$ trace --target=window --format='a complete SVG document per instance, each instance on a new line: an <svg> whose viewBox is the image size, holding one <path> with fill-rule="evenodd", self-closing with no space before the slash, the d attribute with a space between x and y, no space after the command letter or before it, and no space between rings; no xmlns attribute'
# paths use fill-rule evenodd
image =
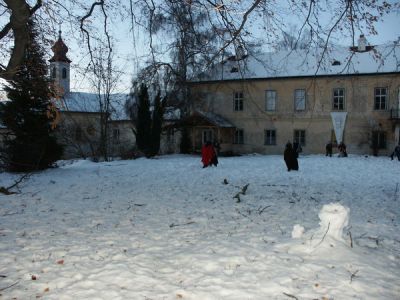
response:
<svg viewBox="0 0 400 300"><path fill-rule="evenodd" d="M265 134L264 143L266 145L276 145L276 130L265 130Z"/></svg>
<svg viewBox="0 0 400 300"><path fill-rule="evenodd" d="M333 101L332 106L333 110L344 110L345 96L345 92L343 88L336 88L334 89L333 90Z"/></svg>
<svg viewBox="0 0 400 300"><path fill-rule="evenodd" d="M56 78L56 69L54 66L51 70L51 76L52 78Z"/></svg>
<svg viewBox="0 0 400 300"><path fill-rule="evenodd" d="M243 111L243 92L235 92L234 95L234 111Z"/></svg>
<svg viewBox="0 0 400 300"><path fill-rule="evenodd" d="M235 132L234 137L234 139L233 143L236 144L244 144L244 130L242 129L236 129Z"/></svg>
<svg viewBox="0 0 400 300"><path fill-rule="evenodd" d="M66 68L63 68L62 71L62 77L63 79L67 78L67 72Z"/></svg>
<svg viewBox="0 0 400 300"><path fill-rule="evenodd" d="M174 137L175 133L173 128L168 128L167 133L167 142L169 142L174 141Z"/></svg>
<svg viewBox="0 0 400 300"><path fill-rule="evenodd" d="M300 146L305 146L306 138L305 134L305 130L294 130L294 136L293 140L294 142L298 142Z"/></svg>
<svg viewBox="0 0 400 300"><path fill-rule="evenodd" d="M113 131L113 141L115 144L119 144L120 142L120 132L119 128L114 128Z"/></svg>
<svg viewBox="0 0 400 300"><path fill-rule="evenodd" d="M211 130L203 130L202 137L202 141L204 145L207 142L212 142L213 140L213 131Z"/></svg>
<svg viewBox="0 0 400 300"><path fill-rule="evenodd" d="M81 127L77 126L75 129L75 140L78 141L82 141L83 139L83 132Z"/></svg>
<svg viewBox="0 0 400 300"><path fill-rule="evenodd" d="M372 147L376 149L386 149L386 133L381 131L375 131L373 132L372 133Z"/></svg>
<svg viewBox="0 0 400 300"><path fill-rule="evenodd" d="M386 108L387 102L387 88L375 88L374 97L374 109L377 110L385 110Z"/></svg>
<svg viewBox="0 0 400 300"><path fill-rule="evenodd" d="M297 89L295 90L294 99L294 107L296 111L298 111L305 110L306 106L306 94L304 89Z"/></svg>
<svg viewBox="0 0 400 300"><path fill-rule="evenodd" d="M96 130L95 129L93 125L89 125L86 130L88 134L88 135L92 136L94 135Z"/></svg>
<svg viewBox="0 0 400 300"><path fill-rule="evenodd" d="M268 111L275 111L276 109L276 91L274 90L266 90L265 93L265 110Z"/></svg>

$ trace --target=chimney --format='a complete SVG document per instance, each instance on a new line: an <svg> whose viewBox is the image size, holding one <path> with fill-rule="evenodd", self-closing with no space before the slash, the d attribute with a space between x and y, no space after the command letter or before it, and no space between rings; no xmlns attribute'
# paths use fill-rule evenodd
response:
<svg viewBox="0 0 400 300"><path fill-rule="evenodd" d="M245 58L246 54L245 56L245 50L243 46L241 45L239 45L236 49L236 60L240 60L244 58Z"/></svg>
<svg viewBox="0 0 400 300"><path fill-rule="evenodd" d="M364 35L363 34L361 35L360 36L358 40L358 50L359 52L363 52L366 51L367 41Z"/></svg>

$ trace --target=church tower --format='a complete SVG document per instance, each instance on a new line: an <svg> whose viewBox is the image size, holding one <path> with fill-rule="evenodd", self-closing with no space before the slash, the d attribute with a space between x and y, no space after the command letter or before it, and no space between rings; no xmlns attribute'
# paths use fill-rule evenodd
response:
<svg viewBox="0 0 400 300"><path fill-rule="evenodd" d="M71 60L67 58L66 54L68 51L68 47L64 43L61 37L61 31L60 29L58 39L52 47L53 57L49 60L50 64L50 75L56 86L60 88L61 92L61 95L63 95L70 92L70 66Z"/></svg>

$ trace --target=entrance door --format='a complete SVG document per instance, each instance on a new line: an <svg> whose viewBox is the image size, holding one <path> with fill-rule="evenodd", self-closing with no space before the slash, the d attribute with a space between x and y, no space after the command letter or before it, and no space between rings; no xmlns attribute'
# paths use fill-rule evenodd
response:
<svg viewBox="0 0 400 300"><path fill-rule="evenodd" d="M395 130L395 145L400 145L400 125L396 125Z"/></svg>
<svg viewBox="0 0 400 300"><path fill-rule="evenodd" d="M212 142L213 142L213 131L210 129L205 129L204 131L203 129L202 136L202 142L204 145L207 141Z"/></svg>

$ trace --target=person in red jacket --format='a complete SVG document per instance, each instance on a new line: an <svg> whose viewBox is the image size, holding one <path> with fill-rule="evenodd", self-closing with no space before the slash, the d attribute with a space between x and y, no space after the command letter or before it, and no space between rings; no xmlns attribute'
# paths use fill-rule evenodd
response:
<svg viewBox="0 0 400 300"><path fill-rule="evenodd" d="M212 144L208 141L205 145L204 144L201 151L202 155L202 159L201 160L203 164L203 168L213 165L217 166L218 162L215 150Z"/></svg>

